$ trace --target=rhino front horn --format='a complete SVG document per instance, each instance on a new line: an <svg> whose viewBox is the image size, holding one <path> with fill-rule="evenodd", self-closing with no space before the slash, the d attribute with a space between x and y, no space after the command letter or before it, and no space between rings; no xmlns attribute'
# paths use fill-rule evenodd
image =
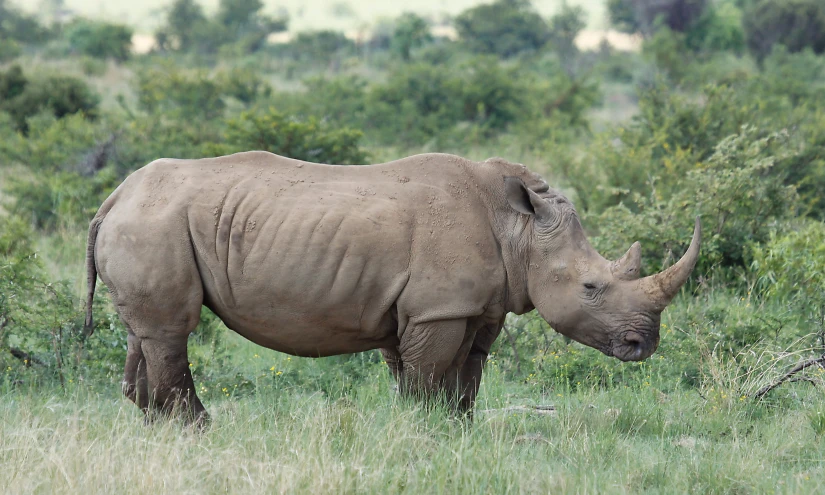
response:
<svg viewBox="0 0 825 495"><path fill-rule="evenodd" d="M646 293L656 310L661 311L675 296L688 279L692 272L698 259L701 241L701 224L697 215L693 236L689 248L679 261L667 269L657 274L645 278L640 281L642 290Z"/></svg>

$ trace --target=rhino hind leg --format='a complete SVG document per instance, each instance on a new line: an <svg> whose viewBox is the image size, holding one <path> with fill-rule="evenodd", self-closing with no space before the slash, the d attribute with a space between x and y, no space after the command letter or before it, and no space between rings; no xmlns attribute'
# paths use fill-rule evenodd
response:
<svg viewBox="0 0 825 495"><path fill-rule="evenodd" d="M193 424L200 428L205 427L208 421L208 415L203 405L196 394L193 378L189 367L187 349L187 338L173 339L142 339L141 346L146 358L150 400L149 420L159 417L180 417L188 424Z"/></svg>
<svg viewBox="0 0 825 495"><path fill-rule="evenodd" d="M202 427L206 425L208 416L202 403L198 398L189 365L187 347L188 335L197 328L203 298L200 280L191 275L182 281L171 277L148 286L132 283L136 275L131 269L107 273L105 280L112 291L118 313L127 328L127 354L124 372L123 393L146 414L147 423L159 418L172 416L179 417L187 423Z"/></svg>
<svg viewBox="0 0 825 495"><path fill-rule="evenodd" d="M128 398L145 413L148 413L149 400L147 370L146 371L147 364L141 348L141 341L127 325L128 334L127 341L127 353L122 390L125 396Z"/></svg>

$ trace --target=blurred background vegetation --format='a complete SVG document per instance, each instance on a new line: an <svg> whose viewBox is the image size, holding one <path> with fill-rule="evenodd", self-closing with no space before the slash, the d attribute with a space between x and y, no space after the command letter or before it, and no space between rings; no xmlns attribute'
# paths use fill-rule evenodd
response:
<svg viewBox="0 0 825 495"><path fill-rule="evenodd" d="M60 0L49 0L35 13L9 0L0 0L0 376L3 386L76 382L109 386L119 380L125 354L125 333L101 285L95 307L97 330L91 338L82 332L86 227L102 201L126 175L159 157L198 158L257 148L309 161L342 164L378 163L420 152L449 152L480 160L496 155L528 165L573 199L595 246L608 258L618 258L636 239L642 243L645 274L662 269L685 252L694 216L700 215L705 229L702 257L691 282L663 316L661 349L649 362L624 364L558 336L535 314L511 317L490 361L506 381L543 391L654 384L661 390L694 389L712 401L752 394L797 360L825 353L825 4L820 0L611 0L536 6L525 0L471 3L449 16L407 11L365 25L356 7L339 1L329 16L361 24L356 33L333 29L294 29L303 14L257 0L169 0L158 3L152 22L77 15ZM252 359L240 367L239 340L205 309L200 329L192 336L190 357L205 396L250 393L264 380L276 379L291 386L338 395L381 366L378 352L312 361L282 356L277 367ZM765 352L776 359L766 368ZM816 372L807 377L822 384Z"/></svg>

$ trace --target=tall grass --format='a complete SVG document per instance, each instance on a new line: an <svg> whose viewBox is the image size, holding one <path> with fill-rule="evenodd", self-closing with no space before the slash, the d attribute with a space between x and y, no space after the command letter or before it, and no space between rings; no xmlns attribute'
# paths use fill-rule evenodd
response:
<svg viewBox="0 0 825 495"><path fill-rule="evenodd" d="M540 389L511 381L491 366L484 382L474 424L451 418L447 412L403 401L394 394L387 372L368 373L343 394L323 393L310 384L286 386L269 376L256 378L254 392L243 394L208 393L206 402L213 419L210 429L200 434L171 421L145 426L138 409L119 395L116 378L110 385L70 382L65 391L0 380L0 492L7 493L202 493L225 492L287 493L685 493L820 493L825 486L825 448L821 439L825 399L819 390L803 383L783 385L770 402L755 402L750 398L725 401L725 406L693 389L662 392L661 384L563 392L564 387ZM259 347L234 341L238 372L264 367L275 359L277 367L286 367L285 356L259 354ZM507 407L517 404L553 404L555 415L535 414ZM720 361L705 365L719 369L706 375L720 381L727 364ZM729 379L740 385L749 380L729 374ZM310 367L308 359L296 364Z"/></svg>

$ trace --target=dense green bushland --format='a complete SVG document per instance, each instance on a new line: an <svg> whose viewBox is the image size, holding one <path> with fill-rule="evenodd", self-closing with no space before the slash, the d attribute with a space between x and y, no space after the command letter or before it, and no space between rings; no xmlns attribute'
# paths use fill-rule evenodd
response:
<svg viewBox="0 0 825 495"><path fill-rule="evenodd" d="M196 0L175 0L165 9L156 52L138 56L129 52L125 34L132 28L83 19L64 25L49 25L0 2L0 91L0 400L4 439L19 435L41 438L40 419L60 437L56 451L115 449L106 466L124 473L120 487L156 486L133 474L154 465L144 450L140 468L126 466L132 440L101 439L109 429L131 431L138 411L111 405L123 365L126 335L103 286L97 289L94 334L83 330L85 228L102 200L131 172L160 157L199 158L258 148L309 161L344 164L374 163L424 151L453 152L479 160L496 155L525 163L572 199L595 247L608 258L619 258L634 241L641 241L645 275L662 269L684 253L696 215L704 225L702 256L691 281L663 315L660 350L645 363L621 363L554 333L536 313L511 317L489 360L477 427L471 428L391 397L389 379L378 352L316 360L287 357L243 342L206 309L190 342L190 358L199 392L221 425L198 440L162 425L145 432L168 446L201 442L242 453L266 451L257 467L228 464L203 478L237 491L245 468L253 486L276 490L398 491L423 486L463 487L459 491L561 490L610 491L815 491L824 478L820 441L825 429L822 367L810 366L758 401L757 392L799 362L825 354L825 61L817 30L786 32L800 14L813 26L817 1L607 1L613 24L645 36L641 53L580 52L573 41L585 24L584 11L567 5L546 20L523 0L501 0L469 9L455 18L459 40L433 39L426 19L410 13L391 21L371 39L355 42L334 31L303 32L284 45L269 45L266 35L286 28L286 19L266 14L258 0L222 0L209 16ZM0 442L0 465L17 469L11 479L35 491L64 488L51 468L23 469L23 460L46 456ZM407 448L385 440L400 430L427 455L397 460ZM555 402L559 412L550 418L503 407ZM297 461L268 479L273 466L291 447ZM200 486L195 474L175 477L168 486ZM310 479L299 462L312 458L315 471L336 475ZM66 460L59 468L72 480L80 468ZM630 118L615 119L609 111L617 100ZM752 474L719 479L720 469ZM90 475L76 486L93 486L97 479Z"/></svg>

